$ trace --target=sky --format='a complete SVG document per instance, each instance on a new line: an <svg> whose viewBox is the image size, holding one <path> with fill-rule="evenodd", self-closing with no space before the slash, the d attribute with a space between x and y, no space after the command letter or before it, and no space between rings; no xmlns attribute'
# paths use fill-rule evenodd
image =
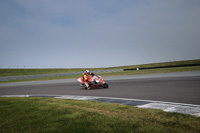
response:
<svg viewBox="0 0 200 133"><path fill-rule="evenodd" d="M107 67L142 64L181 60L200 59L200 0L0 0L0 68L66 68Z"/></svg>

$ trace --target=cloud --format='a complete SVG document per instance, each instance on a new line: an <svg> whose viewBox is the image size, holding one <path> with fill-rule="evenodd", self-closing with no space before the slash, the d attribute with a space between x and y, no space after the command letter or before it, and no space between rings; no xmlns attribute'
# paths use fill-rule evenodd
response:
<svg viewBox="0 0 200 133"><path fill-rule="evenodd" d="M0 1L0 30L0 35L1 55L0 60L5 66L9 64L24 64L28 63L31 66L37 65L46 66L52 66L55 64L61 64L63 67L69 65L73 67L82 66L101 66L106 65L108 66L134 64L175 60L199 58L200 38L199 39L200 31L199 25L200 21L200 2L197 0L187 1L189 0L166 0L162 1L156 0L147 1L139 0L130 1L110 0L95 1L91 0L83 1L48 0L39 0L30 1L24 0L16 1ZM12 63L14 59L13 57L18 57L17 63ZM99 62L95 60L104 60Z"/></svg>

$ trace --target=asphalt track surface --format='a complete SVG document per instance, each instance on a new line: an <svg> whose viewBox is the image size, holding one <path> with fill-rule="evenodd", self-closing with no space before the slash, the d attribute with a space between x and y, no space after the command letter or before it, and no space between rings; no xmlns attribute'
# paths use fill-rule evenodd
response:
<svg viewBox="0 0 200 133"><path fill-rule="evenodd" d="M70 80L66 80L66 82L55 82L51 83L46 81L43 85L42 82L31 82L28 84L19 83L11 84L13 83L7 84L0 84L0 95L41 95L45 96L52 95L66 95L89 96L106 97L121 98L136 99L149 100L160 101L180 103L200 105L200 77L199 72L192 72L195 74L187 76L187 73L175 73L170 76L169 74L154 74L146 76L147 75L139 76L135 76L128 78L118 78L114 77L108 78L105 77L105 81L109 84L109 89L98 88L90 90L85 89L80 87L78 82L74 79ZM199 73L196 76L195 73ZM159 77L158 75L163 75Z"/></svg>

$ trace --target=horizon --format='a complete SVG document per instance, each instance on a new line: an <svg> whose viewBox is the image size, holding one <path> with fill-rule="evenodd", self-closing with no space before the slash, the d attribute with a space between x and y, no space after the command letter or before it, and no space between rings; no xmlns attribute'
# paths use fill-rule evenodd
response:
<svg viewBox="0 0 200 133"><path fill-rule="evenodd" d="M48 67L50 68L46 67L25 67L27 66L19 67L14 67L2 68L0 65L0 69L88 69L86 68L91 69L95 68L93 69L100 68L105 68L120 67L135 66L140 65L144 65L155 64L159 63L157 64L162 63L169 63L176 62L187 61L191 61L200 60L200 57L199 59L185 60L178 60L174 61L160 62L155 62L144 64L129 65L116 66L106 67L81 67L83 68L79 67L75 68L59 67Z"/></svg>

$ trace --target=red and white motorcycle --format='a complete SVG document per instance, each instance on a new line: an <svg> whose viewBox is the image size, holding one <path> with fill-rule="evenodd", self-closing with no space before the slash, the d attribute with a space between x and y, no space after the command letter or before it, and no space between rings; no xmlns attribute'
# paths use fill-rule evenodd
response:
<svg viewBox="0 0 200 133"><path fill-rule="evenodd" d="M100 75L95 75L95 74L92 76L88 76L89 86L92 88L100 88L98 87L108 88L109 86L103 79ZM84 83L82 76L81 78L76 79L82 84L80 86L87 88Z"/></svg>

